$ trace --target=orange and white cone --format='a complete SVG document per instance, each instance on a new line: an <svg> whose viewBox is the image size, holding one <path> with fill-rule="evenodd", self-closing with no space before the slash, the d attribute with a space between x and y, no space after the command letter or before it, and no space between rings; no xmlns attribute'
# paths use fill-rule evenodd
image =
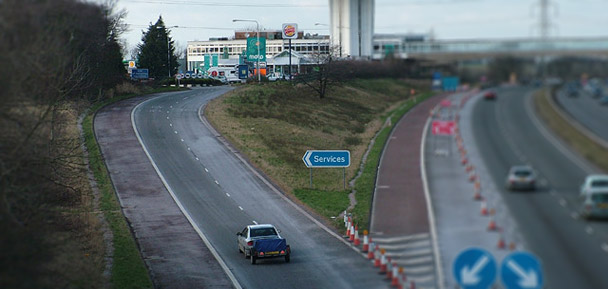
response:
<svg viewBox="0 0 608 289"><path fill-rule="evenodd" d="M375 253L374 255L375 249L374 250L375 246L375 245L372 241L369 246L373 249L367 251L368 255L367 255L369 260L374 259L375 257Z"/></svg>
<svg viewBox="0 0 608 289"><path fill-rule="evenodd" d="M346 229L346 237L348 238L350 235L351 222L351 218L349 216L348 219L346 227L347 231Z"/></svg>
<svg viewBox="0 0 608 289"><path fill-rule="evenodd" d="M487 204L485 200L483 201L481 201L481 215L483 216L487 216L488 214Z"/></svg>
<svg viewBox="0 0 608 289"><path fill-rule="evenodd" d="M352 242L354 241L355 229L354 225L352 223L350 229L349 241Z"/></svg>
<svg viewBox="0 0 608 289"><path fill-rule="evenodd" d="M374 257L374 266L376 267L380 267L381 265L381 252L378 245L375 246Z"/></svg>
<svg viewBox="0 0 608 289"><path fill-rule="evenodd" d="M495 231L497 230L497 226L495 221L494 218L494 214L490 214L490 220L487 228L489 232L490 231Z"/></svg>
<svg viewBox="0 0 608 289"><path fill-rule="evenodd" d="M461 158L461 163L462 165L466 165L468 162L467 158L464 156Z"/></svg>
<svg viewBox="0 0 608 289"><path fill-rule="evenodd" d="M364 230L363 235L363 241L362 252L367 253L369 250L369 242L368 231L366 230Z"/></svg>
<svg viewBox="0 0 608 289"><path fill-rule="evenodd" d="M510 251L514 251L516 248L516 246L515 241L514 243L513 241L509 243L509 249Z"/></svg>
<svg viewBox="0 0 608 289"><path fill-rule="evenodd" d="M392 280L393 272L393 265L390 257L387 257L387 277L385 277L389 280Z"/></svg>
<svg viewBox="0 0 608 289"><path fill-rule="evenodd" d="M380 257L380 274L385 274L387 270L387 260L385 254L385 249L380 249L381 256Z"/></svg>
<svg viewBox="0 0 608 289"><path fill-rule="evenodd" d="M475 172L476 171L472 171L469 176L469 181L471 182L475 182L477 180L477 176Z"/></svg>
<svg viewBox="0 0 608 289"><path fill-rule="evenodd" d="M357 246L361 245L360 244L360 240L358 230L358 226L356 227L355 228L354 241L354 245Z"/></svg>
<svg viewBox="0 0 608 289"><path fill-rule="evenodd" d="M400 270L401 272L403 268L398 267L395 262L394 264L393 262L393 268L391 284L392 287L397 287L399 284Z"/></svg>

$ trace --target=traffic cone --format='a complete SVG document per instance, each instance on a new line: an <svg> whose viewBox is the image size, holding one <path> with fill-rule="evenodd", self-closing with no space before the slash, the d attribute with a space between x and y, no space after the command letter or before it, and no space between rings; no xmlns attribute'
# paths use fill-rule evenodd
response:
<svg viewBox="0 0 608 289"><path fill-rule="evenodd" d="M357 246L361 245L360 244L360 240L358 232L358 226L356 227L355 228L354 241L354 245Z"/></svg>
<svg viewBox="0 0 608 289"><path fill-rule="evenodd" d="M474 166L472 164L468 164L466 167L466 172L471 172L474 168Z"/></svg>
<svg viewBox="0 0 608 289"><path fill-rule="evenodd" d="M386 279L391 280L392 280L392 276L393 270L392 271L393 265L390 257L387 257L387 275Z"/></svg>
<svg viewBox="0 0 608 289"><path fill-rule="evenodd" d="M350 235L351 219L349 216L348 219L346 227L347 231L346 229L346 237L348 238Z"/></svg>
<svg viewBox="0 0 608 289"><path fill-rule="evenodd" d="M349 242L353 242L354 240L355 229L353 224L351 222L350 233L349 238Z"/></svg>
<svg viewBox="0 0 608 289"><path fill-rule="evenodd" d="M473 198L475 200L482 200L482 198L480 190L476 188L475 191Z"/></svg>
<svg viewBox="0 0 608 289"><path fill-rule="evenodd" d="M503 234L502 230L500 230L499 239L497 243L497 248L500 249L505 249L506 247L506 243L505 243Z"/></svg>
<svg viewBox="0 0 608 289"><path fill-rule="evenodd" d="M416 282L412 281L410 283L410 289L415 289L416 287L415 283Z"/></svg>
<svg viewBox="0 0 608 289"><path fill-rule="evenodd" d="M469 181L471 182L475 182L477 180L477 176L475 172L474 171L470 173L469 177Z"/></svg>
<svg viewBox="0 0 608 289"><path fill-rule="evenodd" d="M462 165L466 165L468 162L467 158L464 156L461 158L461 163Z"/></svg>
<svg viewBox="0 0 608 289"><path fill-rule="evenodd" d="M375 246L374 257L374 267L380 267L381 265L381 255L380 250L378 245Z"/></svg>
<svg viewBox="0 0 608 289"><path fill-rule="evenodd" d="M516 248L516 244L514 242L510 242L509 245L509 250L514 251Z"/></svg>
<svg viewBox="0 0 608 289"><path fill-rule="evenodd" d="M391 285L391 286L399 288L403 288L402 284L403 279L402 277L404 273L404 271L403 267L399 267L397 273L393 278Z"/></svg>
<svg viewBox="0 0 608 289"><path fill-rule="evenodd" d="M367 253L369 250L369 242L368 231L366 230L364 230L363 235L364 233L363 239L363 243L362 252Z"/></svg>
<svg viewBox="0 0 608 289"><path fill-rule="evenodd" d="M374 243L370 243L369 247L370 245L372 249L373 250L368 250L368 259L370 259L370 260L375 258L374 250L375 251L373 248L375 248L375 247Z"/></svg>
<svg viewBox="0 0 608 289"><path fill-rule="evenodd" d="M493 231L497 230L497 226L495 221L494 219L494 215L492 214L490 214L490 219L487 229L489 231Z"/></svg>
<svg viewBox="0 0 608 289"><path fill-rule="evenodd" d="M483 216L487 216L488 214L487 204L485 200L481 202L481 215Z"/></svg>
<svg viewBox="0 0 608 289"><path fill-rule="evenodd" d="M387 262L385 254L385 249L380 249L381 256L380 257L380 274L385 274L387 271Z"/></svg>
<svg viewBox="0 0 608 289"><path fill-rule="evenodd" d="M393 263L392 269L391 284L392 287L397 287L399 282L399 267L395 264L397 263Z"/></svg>

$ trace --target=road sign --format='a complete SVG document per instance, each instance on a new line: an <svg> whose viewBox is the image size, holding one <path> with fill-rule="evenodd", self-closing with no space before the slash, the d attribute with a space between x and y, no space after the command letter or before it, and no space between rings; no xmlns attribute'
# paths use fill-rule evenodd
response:
<svg viewBox="0 0 608 289"><path fill-rule="evenodd" d="M344 168L350 166L350 152L346 150L308 150L305 154L302 159L305 164L308 168Z"/></svg>
<svg viewBox="0 0 608 289"><path fill-rule="evenodd" d="M296 23L286 23L282 25L282 38L285 39L297 39L298 37L298 27Z"/></svg>
<svg viewBox="0 0 608 289"><path fill-rule="evenodd" d="M131 72L131 78L136 79L148 79L149 77L149 73L148 69L132 69Z"/></svg>
<svg viewBox="0 0 608 289"><path fill-rule="evenodd" d="M539 260L532 254L525 252L516 252L507 256L503 261L501 267L501 276L502 282L507 289L540 289L543 285L543 275L541 266Z"/></svg>
<svg viewBox="0 0 608 289"><path fill-rule="evenodd" d="M248 77L249 72L248 65L239 65L238 68L239 79L247 79Z"/></svg>
<svg viewBox="0 0 608 289"><path fill-rule="evenodd" d="M435 135L452 135L455 133L456 123L453 121L446 121L434 120L432 123L432 134Z"/></svg>
<svg viewBox="0 0 608 289"><path fill-rule="evenodd" d="M262 62L266 62L266 38L262 37L259 38L259 44L257 41L257 37L249 37L251 38L247 38L247 46L246 50L247 52L246 57L247 55L247 60L251 62L256 62L258 59L258 44L259 46L259 54L260 58L259 61Z"/></svg>
<svg viewBox="0 0 608 289"><path fill-rule="evenodd" d="M184 75L180 73L176 74L176 79L179 79L177 80L184 78Z"/></svg>
<svg viewBox="0 0 608 289"><path fill-rule="evenodd" d="M492 255L485 250L473 247L459 253L453 263L453 272L456 282L464 289L488 289L495 281L497 272L496 263Z"/></svg>

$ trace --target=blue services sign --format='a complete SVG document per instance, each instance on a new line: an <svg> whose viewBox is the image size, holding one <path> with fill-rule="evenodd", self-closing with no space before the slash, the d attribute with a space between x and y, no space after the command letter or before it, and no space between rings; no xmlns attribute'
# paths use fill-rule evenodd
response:
<svg viewBox="0 0 608 289"><path fill-rule="evenodd" d="M302 159L305 164L308 168L342 168L350 166L350 152L346 150L308 150L305 154Z"/></svg>
<svg viewBox="0 0 608 289"><path fill-rule="evenodd" d="M493 256L485 250L473 247L462 251L456 258L453 263L453 272L456 282L464 289L489 289L495 280L497 273L497 267Z"/></svg>
<svg viewBox="0 0 608 289"><path fill-rule="evenodd" d="M501 276L502 282L507 289L540 289L543 285L543 277L541 265L538 259L533 255L526 252L516 252L507 256L503 261L501 267Z"/></svg>
<svg viewBox="0 0 608 289"><path fill-rule="evenodd" d="M149 77L148 69L132 69L131 72L131 78L136 79L148 79Z"/></svg>
<svg viewBox="0 0 608 289"><path fill-rule="evenodd" d="M239 65L238 67L238 71L239 79L247 79L248 77L249 72L248 65Z"/></svg>

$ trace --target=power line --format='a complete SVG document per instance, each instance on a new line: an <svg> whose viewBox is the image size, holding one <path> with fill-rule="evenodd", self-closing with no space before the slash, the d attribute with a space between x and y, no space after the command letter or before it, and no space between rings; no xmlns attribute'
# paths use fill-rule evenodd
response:
<svg viewBox="0 0 608 289"><path fill-rule="evenodd" d="M237 3L215 2L198 1L170 0L131 0L128 2L137 3L155 4L178 5L189 5L204 6L227 7L237 7L260 8L323 8L328 5L302 4L303 5L295 4L273 3L252 4L250 3Z"/></svg>

